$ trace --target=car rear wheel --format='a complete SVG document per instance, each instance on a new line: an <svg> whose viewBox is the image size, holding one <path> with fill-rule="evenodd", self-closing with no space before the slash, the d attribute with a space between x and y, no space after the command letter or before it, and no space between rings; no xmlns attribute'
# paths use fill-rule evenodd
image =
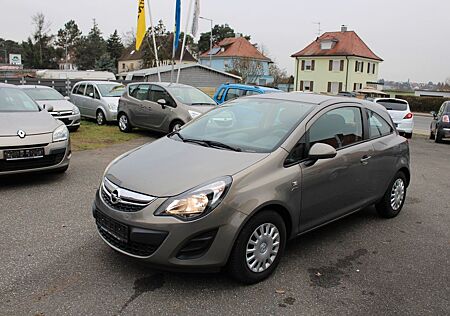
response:
<svg viewBox="0 0 450 316"><path fill-rule="evenodd" d="M395 176L391 182L385 194L381 200L375 205L378 213L380 217L387 218L392 218L397 216L400 212L404 204L406 198L406 194L407 186L406 178L403 172L399 171Z"/></svg>
<svg viewBox="0 0 450 316"><path fill-rule="evenodd" d="M121 131L126 133L131 132L132 128L128 117L125 113L121 113L119 114L118 123L119 127L120 131Z"/></svg>
<svg viewBox="0 0 450 316"><path fill-rule="evenodd" d="M98 125L102 125L106 124L106 119L105 115L102 110L98 110L96 114L96 120Z"/></svg>
<svg viewBox="0 0 450 316"><path fill-rule="evenodd" d="M253 284L261 281L270 276L276 268L284 251L286 240L286 229L284 221L279 214L273 211L262 211L249 220L240 233L236 241L228 263L228 270L232 277L245 284Z"/></svg>
<svg viewBox="0 0 450 316"><path fill-rule="evenodd" d="M429 138L430 140L434 140L435 138L435 136L432 130L430 130L430 134Z"/></svg>
<svg viewBox="0 0 450 316"><path fill-rule="evenodd" d="M441 143L442 141L442 134L438 131L440 130L436 128L435 137L435 142L437 143Z"/></svg>

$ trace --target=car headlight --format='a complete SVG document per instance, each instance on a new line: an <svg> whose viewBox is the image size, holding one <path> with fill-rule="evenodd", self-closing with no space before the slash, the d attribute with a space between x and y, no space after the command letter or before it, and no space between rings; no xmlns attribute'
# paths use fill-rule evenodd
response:
<svg viewBox="0 0 450 316"><path fill-rule="evenodd" d="M189 113L192 119L195 119L197 117L201 115L202 114L196 111L188 110Z"/></svg>
<svg viewBox="0 0 450 316"><path fill-rule="evenodd" d="M65 125L61 125L56 129L54 130L53 135L53 142L56 142L63 141L67 140L69 136L69 132L66 126Z"/></svg>
<svg viewBox="0 0 450 316"><path fill-rule="evenodd" d="M74 106L72 112L74 115L80 114L80 112L77 106Z"/></svg>
<svg viewBox="0 0 450 316"><path fill-rule="evenodd" d="M219 205L226 195L232 183L232 177L227 176L213 181L205 185L202 185L179 195L168 199L156 210L155 215L160 216L173 216L183 220L193 220L205 215L212 211Z"/></svg>
<svg viewBox="0 0 450 316"><path fill-rule="evenodd" d="M108 106L111 111L117 111L118 106L117 104L109 103L108 102Z"/></svg>

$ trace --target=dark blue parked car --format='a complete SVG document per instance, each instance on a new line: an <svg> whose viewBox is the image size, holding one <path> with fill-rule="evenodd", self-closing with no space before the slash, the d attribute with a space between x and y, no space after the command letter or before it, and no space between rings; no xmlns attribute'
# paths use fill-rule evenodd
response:
<svg viewBox="0 0 450 316"><path fill-rule="evenodd" d="M283 92L283 91L273 88L240 84L222 84L218 89L215 94L213 98L218 104L222 104L224 102L241 97L259 94L275 93L279 92Z"/></svg>

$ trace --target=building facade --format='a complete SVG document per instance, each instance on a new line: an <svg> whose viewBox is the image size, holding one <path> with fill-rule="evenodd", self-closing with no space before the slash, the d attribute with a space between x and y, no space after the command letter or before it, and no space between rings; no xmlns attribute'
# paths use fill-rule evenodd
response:
<svg viewBox="0 0 450 316"><path fill-rule="evenodd" d="M364 88L372 87L378 80L379 67L382 59L373 53L369 48L354 31L348 31L344 26L340 32L328 32L319 37L312 43L302 50L292 55L295 60L295 79L294 86L296 91L309 91L319 93L337 94L340 92L356 92Z"/></svg>

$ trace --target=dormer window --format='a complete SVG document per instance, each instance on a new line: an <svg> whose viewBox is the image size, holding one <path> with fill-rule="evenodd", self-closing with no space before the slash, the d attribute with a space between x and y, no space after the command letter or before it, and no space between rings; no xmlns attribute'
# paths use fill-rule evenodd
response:
<svg viewBox="0 0 450 316"><path fill-rule="evenodd" d="M320 46L321 44L321 49L323 50L327 50L332 49L336 41L334 40L329 39L321 41Z"/></svg>

